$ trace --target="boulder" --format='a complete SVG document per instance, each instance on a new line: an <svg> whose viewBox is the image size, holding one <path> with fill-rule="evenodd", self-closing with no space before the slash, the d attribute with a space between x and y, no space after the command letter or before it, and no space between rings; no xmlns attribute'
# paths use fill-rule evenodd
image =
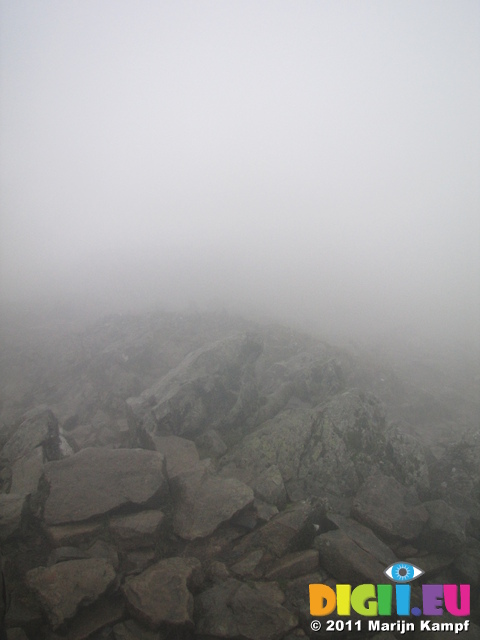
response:
<svg viewBox="0 0 480 640"><path fill-rule="evenodd" d="M347 534L340 530L332 530L317 537L314 543L319 552L319 562L321 567L326 569L330 573L339 581L351 584L354 582L359 584L366 583L381 583L384 579L385 564L356 544Z"/></svg>
<svg viewBox="0 0 480 640"><path fill-rule="evenodd" d="M415 501L414 494L393 478L380 474L373 475L364 483L354 499L352 506L352 512L353 516L379 534L391 539L399 539L403 541L411 541L416 539L422 531L429 517L428 511L422 505L410 506L409 502Z"/></svg>
<svg viewBox="0 0 480 640"><path fill-rule="evenodd" d="M37 447L15 461L12 466L12 476L10 492L25 496L34 493L37 489L39 481L43 473L43 465L44 455L41 447Z"/></svg>
<svg viewBox="0 0 480 640"><path fill-rule="evenodd" d="M80 607L93 603L114 583L116 575L112 565L105 559L80 559L62 562L49 567L38 567L27 572L26 577L27 584L37 595L44 608L52 626L56 628L75 615Z"/></svg>
<svg viewBox="0 0 480 640"><path fill-rule="evenodd" d="M68 458L45 465L45 477L51 489L45 505L44 517L47 524L56 524L77 522L107 513L118 507L129 505L143 506L156 500L166 491L166 481L164 471L164 459L161 454L153 451L140 450L87 448Z"/></svg>
<svg viewBox="0 0 480 640"><path fill-rule="evenodd" d="M198 617L197 632L203 635L224 638L242 638L246 640L276 640L281 638L298 625L297 617L272 598L272 594L264 589L262 585L255 583L248 585L234 579L229 579L220 584L215 586L199 595L196 599L196 610Z"/></svg>
<svg viewBox="0 0 480 640"><path fill-rule="evenodd" d="M177 475L170 484L171 491L174 502L174 529L176 534L187 540L205 537L212 533L222 522L226 522L242 509L253 503L254 496L252 491L247 485L233 478L220 478L210 474L204 465L199 465L193 471Z"/></svg>
<svg viewBox="0 0 480 640"><path fill-rule="evenodd" d="M328 514L328 520L340 529L344 533L348 536L361 548L365 551L370 554L386 567L390 564L394 563L397 559L395 553L384 543L367 527L350 518L337 514Z"/></svg>
<svg viewBox="0 0 480 640"><path fill-rule="evenodd" d="M466 540L465 525L466 527L466 518L465 514L455 509L442 500L435 500L422 504L428 513L428 520L422 533L421 540L425 548L432 552L448 554L457 554L464 547Z"/></svg>
<svg viewBox="0 0 480 640"><path fill-rule="evenodd" d="M52 411L44 407L40 407L27 412L24 416L24 420L15 430L3 448L1 456L11 463L20 458L29 454L38 447L42 447L44 455L46 460L56 460L62 457L61 446L59 431L58 422Z"/></svg>
<svg viewBox="0 0 480 640"><path fill-rule="evenodd" d="M18 531L20 528L22 520L22 512L25 499L23 495L11 494L0 494L0 540L4 541L10 536Z"/></svg>
<svg viewBox="0 0 480 640"><path fill-rule="evenodd" d="M113 633L115 640L161 640L161 636L159 632L144 629L133 620L126 620L126 621L118 624L113 627Z"/></svg>
<svg viewBox="0 0 480 640"><path fill-rule="evenodd" d="M190 440L176 436L152 436L152 440L154 444L155 450L163 454L166 462L166 470L168 478L172 479L177 475L184 472L189 471L199 463L199 457L197 449L194 442Z"/></svg>
<svg viewBox="0 0 480 640"><path fill-rule="evenodd" d="M156 384L142 393L140 398L132 398L128 400L131 432L138 438L142 438L144 433L162 435L197 436L209 429L233 427L243 422L255 413L258 403L257 387L254 381L254 364L262 350L262 345L253 338L242 334L229 337L207 345L191 353Z"/></svg>
<svg viewBox="0 0 480 640"><path fill-rule="evenodd" d="M174 557L162 560L136 576L127 578L123 587L123 591L129 608L133 616L153 630L157 629L166 624L173 625L188 625L193 626L193 597L188 586L198 584L201 578L201 563L195 558L184 558Z"/></svg>
<svg viewBox="0 0 480 640"><path fill-rule="evenodd" d="M109 523L109 529L117 543L123 549L135 549L154 545L156 538L158 532L164 519L164 515L162 511L158 510L149 510L125 516L119 516L111 517Z"/></svg>
<svg viewBox="0 0 480 640"><path fill-rule="evenodd" d="M294 504L269 520L266 524L243 537L239 543L233 549L231 555L232 560L238 560L249 552L261 549L265 551L272 557L280 557L289 551L293 551L309 545L313 540L314 529L310 522L315 511L310 503L303 501Z"/></svg>
<svg viewBox="0 0 480 640"><path fill-rule="evenodd" d="M298 470L298 478L303 482L305 495L323 496L327 494L353 496L360 483L368 477L384 457L385 445L384 431L386 422L383 408L377 399L372 395L353 390L333 396L323 405L317 407L314 413L311 436L303 454Z"/></svg>
<svg viewBox="0 0 480 640"><path fill-rule="evenodd" d="M310 409L299 408L284 410L255 431L247 436L228 454L221 461L222 468L221 475L235 477L255 488L260 498L280 506L285 503L285 492L284 483L297 478L303 454L311 436L312 426L312 414Z"/></svg>
<svg viewBox="0 0 480 640"><path fill-rule="evenodd" d="M295 552L287 555L275 561L265 574L266 580L289 580L309 573L317 568L319 556L317 550L311 549Z"/></svg>
<svg viewBox="0 0 480 640"><path fill-rule="evenodd" d="M209 429L197 439L197 445L206 451L207 455L216 458L224 455L227 451L227 446L217 430L213 429Z"/></svg>

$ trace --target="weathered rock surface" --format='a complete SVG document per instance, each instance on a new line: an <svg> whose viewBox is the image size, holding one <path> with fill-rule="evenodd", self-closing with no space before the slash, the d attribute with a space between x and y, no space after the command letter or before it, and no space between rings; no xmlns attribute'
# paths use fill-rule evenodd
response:
<svg viewBox="0 0 480 640"><path fill-rule="evenodd" d="M414 495L392 477L378 474L369 478L363 485L355 497L352 507L352 512L355 518L371 528L380 535L410 541L418 537L422 531L429 517L427 510L421 505L412 506L408 504L414 499Z"/></svg>
<svg viewBox="0 0 480 640"><path fill-rule="evenodd" d="M24 420L5 444L2 451L2 457L12 462L30 453L38 447L42 447L46 460L55 460L62 457L60 446L61 446L59 434L58 422L52 411L43 407L32 410L25 414Z"/></svg>
<svg viewBox="0 0 480 640"><path fill-rule="evenodd" d="M195 436L208 429L230 427L252 415L257 410L258 394L254 379L254 364L262 349L261 344L248 336L241 335L227 338L208 345L191 353L176 367L151 388L143 392L140 399L129 399L131 429L136 436L142 438L142 431L162 435Z"/></svg>
<svg viewBox="0 0 480 640"><path fill-rule="evenodd" d="M221 584L205 591L195 599L199 618L197 630L201 634L223 638L235 638L240 637L249 640L273 640L280 639L298 624L298 618L278 603L256 583L250 586L234 579L229 579Z"/></svg>
<svg viewBox="0 0 480 640"><path fill-rule="evenodd" d="M131 549L140 548L153 545L164 518L163 512L159 510L149 510L125 516L119 516L110 518L109 525L109 529L114 538L122 549Z"/></svg>
<svg viewBox="0 0 480 640"><path fill-rule="evenodd" d="M319 557L320 566L328 570L340 582L375 583L381 583L384 579L383 571L386 565L354 542L354 540L341 530L333 530L318 536L315 540L315 546L319 551Z"/></svg>
<svg viewBox="0 0 480 640"><path fill-rule="evenodd" d="M233 478L219 478L210 474L208 470L202 464L189 473L178 474L172 481L170 485L175 507L174 520L174 531L181 537L188 540L204 537L210 534L223 522L227 521L238 512L253 502L254 498L253 491L245 484Z"/></svg>
<svg viewBox="0 0 480 640"><path fill-rule="evenodd" d="M273 640L301 640L310 634L309 583L385 582L384 569L398 557L425 570L422 581L472 584L472 626L480 621L479 578L480 492L479 435L445 448L445 444L461 427L452 418L450 432L435 419L429 435L435 457L427 447L397 374L372 366L365 378L365 363L349 350L330 347L313 338L279 326L262 327L221 314L155 314L148 316L112 316L73 336L55 332L48 350L43 338L35 347L49 353L49 364L25 349L24 366L14 371L1 353L0 434L0 535L7 587L13 599L6 618L9 632L41 640L120 640L159 640L165 636ZM428 389L418 391L419 407L428 410ZM387 424L393 398L399 423ZM412 588L412 602L417 606L420 580ZM6 346L15 365L15 350ZM67 445L83 450L73 455ZM386 399L386 412L377 398Z"/></svg>
<svg viewBox="0 0 480 640"><path fill-rule="evenodd" d="M234 547L232 554L232 559L237 559L254 550L262 549L273 557L280 557L289 551L294 551L296 546L307 546L313 539L314 528L310 521L314 518L315 510L311 504L302 501L281 512L260 528L243 537L239 544Z"/></svg>
<svg viewBox="0 0 480 640"><path fill-rule="evenodd" d="M24 503L24 496L10 493L11 494L0 494L0 540L5 540L20 529L22 518L22 511Z"/></svg>
<svg viewBox="0 0 480 640"><path fill-rule="evenodd" d="M168 478L173 478L183 472L189 471L196 466L199 461L199 457L197 449L194 442L190 440L176 436L151 436L156 450L164 455L166 463L166 470Z"/></svg>
<svg viewBox="0 0 480 640"><path fill-rule="evenodd" d="M50 567L40 567L30 570L26 576L26 581L29 587L35 591L44 607L54 628L58 627L66 620L73 617L81 606L85 606L94 602L112 585L116 577L115 571L110 563L103 559L82 559L63 562Z"/></svg>
<svg viewBox="0 0 480 640"><path fill-rule="evenodd" d="M396 561L397 559L393 551L384 543L367 527L350 518L345 517L337 514L328 514L328 520L334 524L356 544L362 549L371 555L386 566Z"/></svg>
<svg viewBox="0 0 480 640"><path fill-rule="evenodd" d="M142 506L160 496L166 489L166 481L164 473L164 457L156 452L141 450L87 448L68 458L45 465L45 477L50 486L50 492L45 505L45 521L49 524L69 523L88 519L108 512L123 505L135 505Z"/></svg>
<svg viewBox="0 0 480 640"><path fill-rule="evenodd" d="M289 554L274 562L265 575L266 580L283 580L296 578L316 570L318 563L318 550L310 549Z"/></svg>
<svg viewBox="0 0 480 640"><path fill-rule="evenodd" d="M429 515L426 525L422 533L421 540L426 548L431 551L449 554L457 554L465 544L466 540L465 528L466 522L465 514L453 508L442 500L435 500L423 504Z"/></svg>
<svg viewBox="0 0 480 640"><path fill-rule="evenodd" d="M175 557L162 560L149 568L138 576L127 578L123 587L128 606L134 616L149 627L154 630L165 624L176 625L193 624L193 596L189 589L190 585L200 581L201 575L201 564L196 558L181 558Z"/></svg>
<svg viewBox="0 0 480 640"><path fill-rule="evenodd" d="M11 469L12 475L10 492L25 496L34 493L37 489L39 481L43 473L43 467L44 455L41 447L37 447L23 456L17 459L13 464Z"/></svg>

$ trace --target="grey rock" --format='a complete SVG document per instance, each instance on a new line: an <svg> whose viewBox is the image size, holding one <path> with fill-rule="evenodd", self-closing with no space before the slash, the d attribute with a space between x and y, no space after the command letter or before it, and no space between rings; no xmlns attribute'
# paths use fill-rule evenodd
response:
<svg viewBox="0 0 480 640"><path fill-rule="evenodd" d="M232 427L242 422L256 412L258 401L257 389L254 380L254 364L262 349L261 344L251 337L243 335L236 335L207 345L191 353L175 368L166 375L155 385L142 393L141 398L132 398L127 401L130 409L129 416L132 433L141 438L143 434L152 433L162 435L192 436L200 434L208 429Z"/></svg>
<svg viewBox="0 0 480 640"><path fill-rule="evenodd" d="M54 549L48 557L47 566L51 566L61 562L77 559L85 559L89 557L88 553L76 547L71 547L65 546Z"/></svg>
<svg viewBox="0 0 480 640"><path fill-rule="evenodd" d="M471 548L464 550L456 559L455 557L454 567L463 582L469 583L471 586L480 587L480 544L475 548Z"/></svg>
<svg viewBox="0 0 480 640"><path fill-rule="evenodd" d="M224 455L227 451L227 446L222 438L218 432L214 429L210 429L203 433L197 440L197 445L206 451L208 456L215 457L219 457Z"/></svg>
<svg viewBox="0 0 480 640"><path fill-rule="evenodd" d="M328 520L336 525L339 529L345 533L361 548L368 553L372 555L385 565L385 567L397 560L395 553L384 543L367 527L350 518L336 514L328 514Z"/></svg>
<svg viewBox="0 0 480 640"><path fill-rule="evenodd" d="M170 486L174 502L174 531L181 537L188 540L208 536L223 522L227 521L243 508L253 503L254 496L252 491L247 485L233 478L221 478L211 475L204 466L200 465L189 473L184 473L177 476L172 480Z"/></svg>
<svg viewBox="0 0 480 640"><path fill-rule="evenodd" d="M45 532L51 544L55 547L84 544L88 542L100 534L103 528L101 523L95 522L83 522L78 524L72 524L48 526L44 527Z"/></svg>
<svg viewBox="0 0 480 640"><path fill-rule="evenodd" d="M166 469L167 475L170 479L181 473L189 471L199 463L199 457L197 449L194 442L190 440L176 436L152 436L152 440L154 444L155 450L161 453L165 456L166 464Z"/></svg>
<svg viewBox="0 0 480 640"><path fill-rule="evenodd" d="M27 572L26 577L27 585L34 590L43 606L53 628L60 626L63 622L73 617L81 606L85 606L94 602L112 585L116 577L115 571L110 563L103 559L79 559L59 563L50 567L38 567Z"/></svg>
<svg viewBox="0 0 480 640"><path fill-rule="evenodd" d="M174 557L159 561L137 576L127 578L123 587L123 591L129 608L132 613L138 620L154 630L165 624L176 625L193 625L193 597L189 589L190 584L200 581L201 569L201 563L195 558L182 558Z"/></svg>
<svg viewBox="0 0 480 640"><path fill-rule="evenodd" d="M106 513L118 507L131 504L142 506L161 496L166 490L166 481L164 473L164 459L162 455L154 451L120 449L116 450L89 448L63 460L45 464L45 475L50 487L50 492L46 502L44 518L47 524L55 524L76 522Z"/></svg>
<svg viewBox="0 0 480 640"><path fill-rule="evenodd" d="M163 512L159 510L149 510L125 516L119 516L111 517L109 523L109 529L117 543L122 549L132 549L144 547L153 546L164 518Z"/></svg>
<svg viewBox="0 0 480 640"><path fill-rule="evenodd" d="M317 550L311 549L285 555L280 559L275 561L265 574L266 580L289 580L309 573L316 570L318 563L319 555Z"/></svg>
<svg viewBox="0 0 480 640"><path fill-rule="evenodd" d="M319 560L320 566L326 569L339 581L350 583L354 582L363 583L381 583L384 579L385 564L356 544L347 534L340 530L333 530L318 536L315 540L315 546L319 551L320 556Z"/></svg>
<svg viewBox="0 0 480 640"><path fill-rule="evenodd" d="M410 492L392 477L378 474L369 478L363 485L355 497L352 506L352 512L353 516L379 534L392 538L398 538L405 541L415 540L421 533L429 517L427 510L422 505L408 506Z"/></svg>
<svg viewBox="0 0 480 640"><path fill-rule="evenodd" d="M25 500L25 496L11 493L9 494L0 494L0 540L5 540L10 536L17 532L20 528L22 520L22 512Z"/></svg>
<svg viewBox="0 0 480 640"><path fill-rule="evenodd" d="M300 541L305 542L304 538L309 526L309 521L313 510L310 504L302 501L291 506L272 518L265 525L245 536L234 548L231 555L232 559L239 559L251 551L259 549L265 550L273 557L280 557L289 551L293 551Z"/></svg>
<svg viewBox="0 0 480 640"><path fill-rule="evenodd" d="M297 477L303 453L311 435L312 427L312 415L310 409L290 409L283 411L248 436L227 455L221 461L222 468L221 475L237 477L253 487L258 484L262 488L262 474L268 473L268 469L273 467L273 472L277 475L279 470L281 480L286 482ZM283 501L285 496L283 486L279 485L277 489L280 500Z"/></svg>
<svg viewBox="0 0 480 640"><path fill-rule="evenodd" d="M281 638L298 625L298 618L273 599L270 590L266 590L255 582L250 586L234 579L229 579L224 582L202 593L196 599L196 609L199 618L197 626L197 632L203 635L213 636L223 638L235 638L240 637L246 640L276 640Z"/></svg>
<svg viewBox="0 0 480 640"><path fill-rule="evenodd" d="M113 632L115 640L161 640L161 636L159 632L156 632L145 629L133 620L128 620L118 624L113 627Z"/></svg>
<svg viewBox="0 0 480 640"><path fill-rule="evenodd" d="M25 496L33 493L37 490L38 484L43 472L43 467L44 455L41 447L37 447L16 460L12 465L12 478L10 492Z"/></svg>
<svg viewBox="0 0 480 640"><path fill-rule="evenodd" d="M465 525L466 527L466 519L465 514L455 509L442 500L434 500L436 501L424 502L423 507L427 510L429 517L421 537L421 542L429 551L448 554L455 554L459 552L465 544L466 540Z"/></svg>
<svg viewBox="0 0 480 640"><path fill-rule="evenodd" d="M59 432L58 422L52 411L44 407L40 407L30 411L24 415L24 420L6 443L2 451L2 457L11 462L31 453L37 447L42 446L46 460L55 460L61 458Z"/></svg>

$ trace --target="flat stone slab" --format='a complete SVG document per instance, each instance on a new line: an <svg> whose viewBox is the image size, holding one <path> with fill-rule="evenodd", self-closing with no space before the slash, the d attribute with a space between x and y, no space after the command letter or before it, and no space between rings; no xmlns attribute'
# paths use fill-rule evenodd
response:
<svg viewBox="0 0 480 640"><path fill-rule="evenodd" d="M289 580L313 572L318 566L319 555L317 550L311 549L307 550L291 553L276 561L274 563L265 574L266 580Z"/></svg>
<svg viewBox="0 0 480 640"><path fill-rule="evenodd" d="M153 545L155 541L155 536L159 529L164 519L164 515L162 511L158 510L149 510L125 516L118 516L110 518L109 529L119 545L126 549L134 549L143 547Z"/></svg>
<svg viewBox="0 0 480 640"><path fill-rule="evenodd" d="M25 496L11 493L9 494L0 494L0 540L4 540L14 533L20 528L22 516L22 511L25 499Z"/></svg>
<svg viewBox="0 0 480 640"><path fill-rule="evenodd" d="M156 450L165 456L166 464L167 477L172 478L179 474L190 470L198 464L199 460L199 455L195 444L193 441L177 436L150 436L153 442Z"/></svg>
<svg viewBox="0 0 480 640"><path fill-rule="evenodd" d="M356 582L360 583L381 583L384 579L384 573L385 565L374 556L360 547L342 530L332 530L315 538L314 545L319 551L319 560L320 566L330 572L337 580L348 583Z"/></svg>
<svg viewBox="0 0 480 640"><path fill-rule="evenodd" d="M141 449L118 449L86 448L69 458L45 464L45 477L50 486L50 492L46 502L44 516L45 522L50 525L77 522L107 513L116 508L129 504L142 506L162 494L166 489L166 479L164 473L164 458L162 454Z"/></svg>
<svg viewBox="0 0 480 640"><path fill-rule="evenodd" d="M157 629L164 624L177 625L193 624L193 597L188 587L191 581L199 580L201 573L201 564L199 560L191 557L187 558L174 557L162 560L135 577L127 578L123 587L128 607L136 618L152 629Z"/></svg>
<svg viewBox="0 0 480 640"><path fill-rule="evenodd" d="M197 632L203 635L224 638L242 638L246 640L272 640L281 638L298 625L298 618L278 602L279 598L274 596L272 586L254 582L248 585L234 579L228 579L223 583L203 592L196 600L196 616L198 616Z"/></svg>
<svg viewBox="0 0 480 640"><path fill-rule="evenodd" d="M239 511L253 502L254 496L252 489L242 482L233 478L220 478L212 475L201 465L190 473L180 474L174 478L170 485L175 504L174 523L175 533L184 539L191 540L208 536L223 522L227 521Z"/></svg>
<svg viewBox="0 0 480 640"><path fill-rule="evenodd" d="M429 518L429 514L423 505L410 506L408 503L409 493L408 489L391 477L379 474L366 480L354 499L352 507L352 515L364 524L380 535L409 542L415 540L420 534Z"/></svg>
<svg viewBox="0 0 480 640"><path fill-rule="evenodd" d="M107 560L99 558L66 561L49 567L38 567L27 572L26 577L27 585L35 591L53 627L56 628L75 615L80 607L93 603L103 594L114 581L116 577L115 570Z"/></svg>

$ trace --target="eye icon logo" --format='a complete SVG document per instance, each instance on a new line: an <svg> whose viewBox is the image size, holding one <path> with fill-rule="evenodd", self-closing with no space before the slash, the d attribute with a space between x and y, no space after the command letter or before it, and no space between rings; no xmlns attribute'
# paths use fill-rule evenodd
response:
<svg viewBox="0 0 480 640"><path fill-rule="evenodd" d="M412 564L405 562L396 562L385 569L384 574L391 580L398 583L406 583L414 580L424 574L424 571Z"/></svg>

